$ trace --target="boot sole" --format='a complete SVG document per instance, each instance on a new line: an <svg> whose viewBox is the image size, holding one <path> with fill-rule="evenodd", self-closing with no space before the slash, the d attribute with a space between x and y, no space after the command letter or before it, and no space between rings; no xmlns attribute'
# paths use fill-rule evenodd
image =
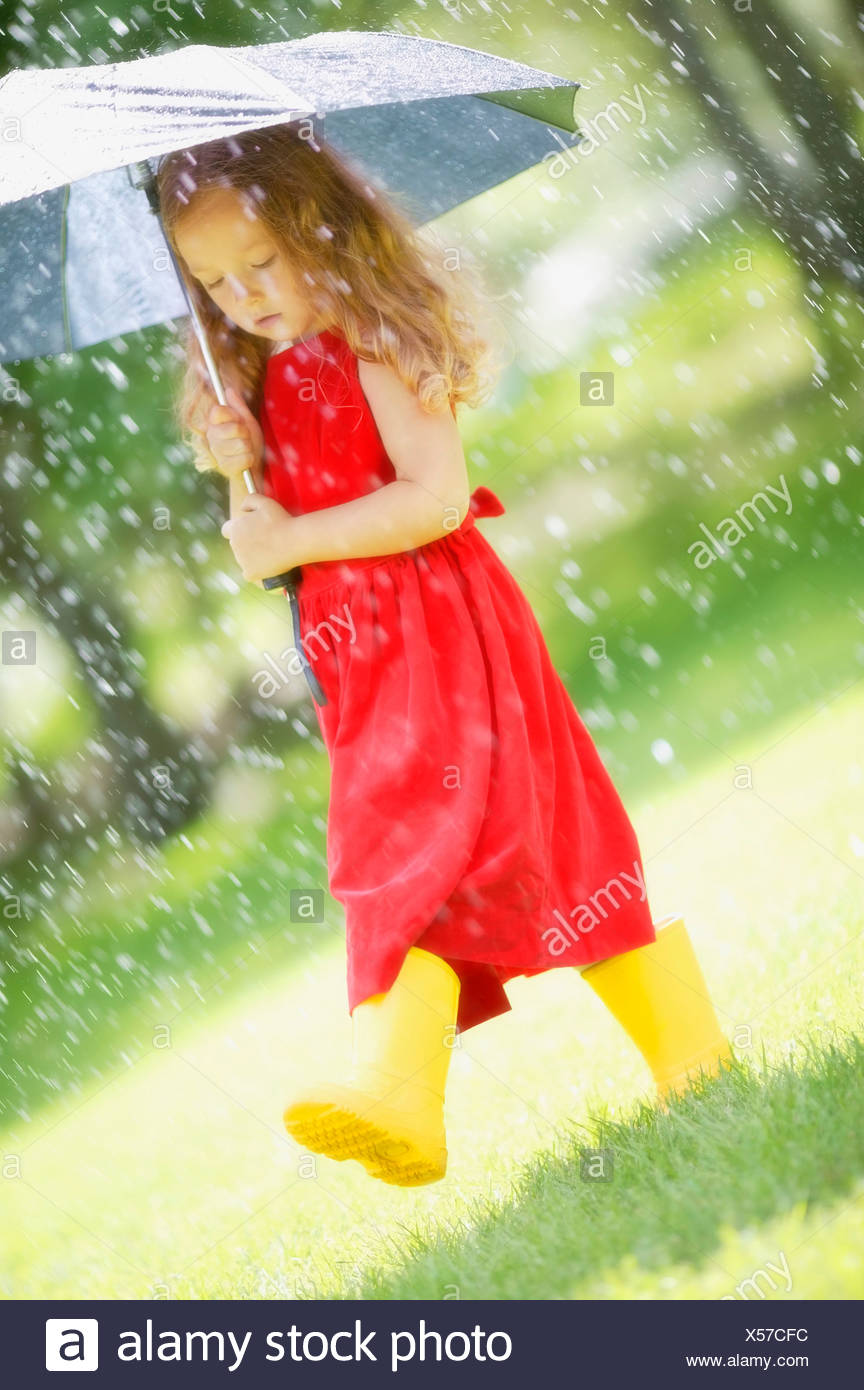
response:
<svg viewBox="0 0 864 1390"><path fill-rule="evenodd" d="M283 1117L286 1129L296 1141L308 1149L339 1161L356 1160L374 1177L386 1183L402 1186L419 1186L435 1182L446 1176L447 1148L424 1149L404 1128L401 1116L370 1097L367 1104L359 1103L357 1096L332 1097L328 1099L298 1101L287 1108ZM368 1117L372 1110L380 1117L380 1122Z"/></svg>

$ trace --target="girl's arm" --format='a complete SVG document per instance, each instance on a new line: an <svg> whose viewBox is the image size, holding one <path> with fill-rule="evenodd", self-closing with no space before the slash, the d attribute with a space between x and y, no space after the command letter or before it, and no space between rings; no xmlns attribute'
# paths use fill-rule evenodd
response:
<svg viewBox="0 0 864 1390"><path fill-rule="evenodd" d="M383 555L416 548L449 533L460 525L469 508L470 488L459 429L449 404L430 414L388 364L358 360L358 375L386 452L397 474L396 480L353 501L303 514L290 521L291 564Z"/></svg>

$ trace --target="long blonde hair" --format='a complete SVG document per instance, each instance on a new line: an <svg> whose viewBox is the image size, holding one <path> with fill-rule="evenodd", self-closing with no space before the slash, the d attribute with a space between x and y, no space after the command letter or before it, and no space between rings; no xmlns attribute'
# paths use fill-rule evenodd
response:
<svg viewBox="0 0 864 1390"><path fill-rule="evenodd" d="M458 275L444 265L454 252L444 247L425 249L418 229L381 189L369 185L311 130L311 117L171 152L160 161L156 177L162 222L188 291L199 314L224 385L234 385L255 415L260 411L266 362L276 345L242 329L227 318L189 271L176 245L175 228L201 191L214 187L229 188L247 197L302 281L316 322L325 322L341 333L358 358L388 363L429 411L446 403L476 406L489 396L502 365L494 326L482 327L488 302L479 276L456 255ZM176 401L178 424L201 472L216 467L205 438L206 416L216 399L190 316L183 327L186 369Z"/></svg>

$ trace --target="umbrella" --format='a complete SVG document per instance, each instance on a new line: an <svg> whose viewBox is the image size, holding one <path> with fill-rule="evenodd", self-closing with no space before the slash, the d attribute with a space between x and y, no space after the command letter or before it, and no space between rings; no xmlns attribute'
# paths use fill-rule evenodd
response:
<svg viewBox="0 0 864 1390"><path fill-rule="evenodd" d="M200 321L187 295L159 220L154 172L160 155L200 143L311 116L320 135L348 162L405 206L420 225L566 148L562 135L575 135L574 100L579 83L507 59L444 42L389 33L341 31L285 42L229 48L198 45L130 61L96 66L14 71L0 80L5 139L0 143L0 244L6 249L0 281L0 363L84 348L112 337L190 313L218 402L226 397ZM310 689L320 704L326 702L301 646L296 589L298 570L263 581L265 588L284 587L291 603L296 644ZM246 487L254 492L252 474L245 472Z"/></svg>

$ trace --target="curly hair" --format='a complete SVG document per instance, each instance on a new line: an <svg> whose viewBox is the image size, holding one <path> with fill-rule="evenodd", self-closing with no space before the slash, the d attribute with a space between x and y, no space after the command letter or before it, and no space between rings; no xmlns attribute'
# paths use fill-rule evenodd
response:
<svg viewBox="0 0 864 1390"><path fill-rule="evenodd" d="M222 312L190 272L176 244L176 227L199 195L209 188L228 188L246 196L304 284L316 322L326 322L340 332L358 358L388 363L430 412L447 402L477 406L489 396L503 364L493 326L482 328L488 300L478 274L461 264L461 251L438 245L383 193L312 132L311 117L174 151L160 159L156 179L162 224L188 292L197 309L224 385L233 385L256 416L260 412L266 361L277 345L240 328ZM205 438L206 418L216 399L190 316L182 331L186 366L176 403L178 426L201 472L216 467ZM455 252L457 275L447 266Z"/></svg>

